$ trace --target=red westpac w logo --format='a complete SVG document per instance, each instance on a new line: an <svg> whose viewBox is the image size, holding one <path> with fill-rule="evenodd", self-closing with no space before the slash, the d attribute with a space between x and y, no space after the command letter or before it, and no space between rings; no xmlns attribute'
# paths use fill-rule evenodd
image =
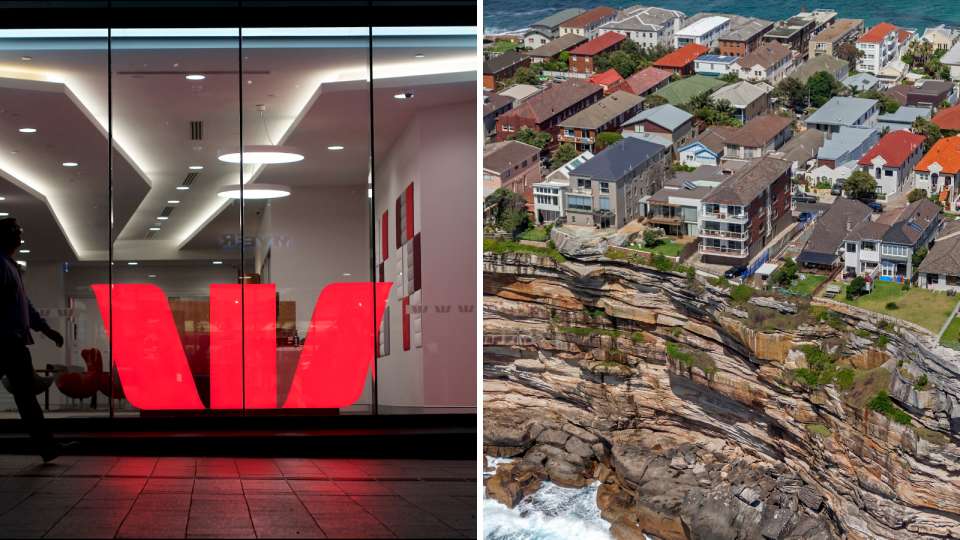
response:
<svg viewBox="0 0 960 540"><path fill-rule="evenodd" d="M337 408L352 405L359 397L375 353L375 342L392 283L335 283L323 288L313 315L291 388L283 408ZM112 289L112 348L114 361L127 398L133 406L143 409L203 409L166 297L156 285L114 285ZM210 399L212 409L276 408L276 287L272 284L249 285L210 285ZM110 285L93 285L101 314L110 334Z"/></svg>

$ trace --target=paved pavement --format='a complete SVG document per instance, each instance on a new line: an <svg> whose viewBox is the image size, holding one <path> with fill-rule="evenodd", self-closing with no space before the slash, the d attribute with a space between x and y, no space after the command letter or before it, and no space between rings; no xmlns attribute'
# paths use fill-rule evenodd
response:
<svg viewBox="0 0 960 540"><path fill-rule="evenodd" d="M36 456L1 455L0 460L0 538L216 538L476 538L476 461L357 459L310 459L167 457L65 456L43 465Z"/></svg>

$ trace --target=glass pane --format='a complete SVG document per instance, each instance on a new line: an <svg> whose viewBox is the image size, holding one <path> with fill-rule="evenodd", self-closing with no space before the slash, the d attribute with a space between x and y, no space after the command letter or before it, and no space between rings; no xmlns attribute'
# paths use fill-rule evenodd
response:
<svg viewBox="0 0 960 540"><path fill-rule="evenodd" d="M36 373L37 398L49 417L109 415L109 384L103 384L104 373L109 371L109 349L102 320L90 284L108 282L108 237L107 46L106 33L90 32L86 38L75 38L75 31L31 30L20 32L0 31L0 61L5 66L0 76L0 211L0 219L16 217L23 230L20 249L11 259L18 262L26 294L49 326L66 339L60 349L35 326L31 333L36 343L28 347ZM18 417L9 381L5 376L0 394L0 417ZM129 177L132 169L121 157L115 162L119 176ZM0 222L0 233L10 231L9 222Z"/></svg>
<svg viewBox="0 0 960 540"><path fill-rule="evenodd" d="M239 31L194 29L112 30L112 98L115 142L119 153L131 163L132 173L122 177L115 171L112 315L114 321L112 339L121 386L144 417L186 408L189 414L242 414L241 396L227 385L211 384L218 368L231 373L243 369L239 347L231 348L230 337L237 335L227 324L242 304L224 305L222 291L238 290L243 279L254 277L242 267L242 247L249 231L241 231L241 204L237 199L217 195L222 188L240 185L240 165L219 159L220 154L240 145L240 87L258 88L269 74L239 72Z"/></svg>
<svg viewBox="0 0 960 540"><path fill-rule="evenodd" d="M383 381L378 387L379 413L476 412L477 260L476 146L479 129L476 106L477 66L476 28L374 28L373 58L375 169L373 189L373 213L375 217L377 278L393 285L382 327L378 369ZM528 189L532 202L532 185Z"/></svg>

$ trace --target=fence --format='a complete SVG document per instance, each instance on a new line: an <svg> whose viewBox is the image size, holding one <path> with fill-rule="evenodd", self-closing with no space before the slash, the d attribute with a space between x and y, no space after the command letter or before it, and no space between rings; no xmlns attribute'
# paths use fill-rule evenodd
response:
<svg viewBox="0 0 960 540"><path fill-rule="evenodd" d="M747 270L742 277L745 282L748 279L753 276L758 269L769 260L769 249L765 249L757 259L752 263L748 266Z"/></svg>
<svg viewBox="0 0 960 540"><path fill-rule="evenodd" d="M812 293L812 296L816 296L824 287L830 283L843 268L842 265L834 269L828 277L816 287Z"/></svg>
<svg viewBox="0 0 960 540"><path fill-rule="evenodd" d="M696 241L689 244L679 253L679 261L685 260L689 257L698 252L698 248L702 239L698 238L697 237Z"/></svg>
<svg viewBox="0 0 960 540"><path fill-rule="evenodd" d="M548 71L544 70L541 74L548 77L559 76L566 78L579 78L584 79L588 78L587 74L583 73L562 72L554 71Z"/></svg>

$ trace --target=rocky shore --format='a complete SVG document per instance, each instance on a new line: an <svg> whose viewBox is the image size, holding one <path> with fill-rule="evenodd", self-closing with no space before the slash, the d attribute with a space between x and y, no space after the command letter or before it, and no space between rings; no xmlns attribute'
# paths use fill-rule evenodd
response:
<svg viewBox="0 0 960 540"><path fill-rule="evenodd" d="M937 345L934 337L911 325L883 322L862 310L837 308L797 325L806 308L778 298L755 298L751 306L733 305L728 290L682 276L602 258L588 263L564 262L524 253L484 253L484 454L512 458L486 480L486 496L512 507L547 480L573 490L598 481L597 503L616 538L642 539L644 532L658 539L740 540L925 539L960 538L960 454L954 442L959 425L960 355ZM836 367L855 368L855 378L810 385L796 374L813 363L811 345L836 359ZM908 413L912 425L904 425L864 405L885 389L898 409ZM752 309L783 314L782 328L756 321ZM927 386L915 383L927 374Z"/></svg>

